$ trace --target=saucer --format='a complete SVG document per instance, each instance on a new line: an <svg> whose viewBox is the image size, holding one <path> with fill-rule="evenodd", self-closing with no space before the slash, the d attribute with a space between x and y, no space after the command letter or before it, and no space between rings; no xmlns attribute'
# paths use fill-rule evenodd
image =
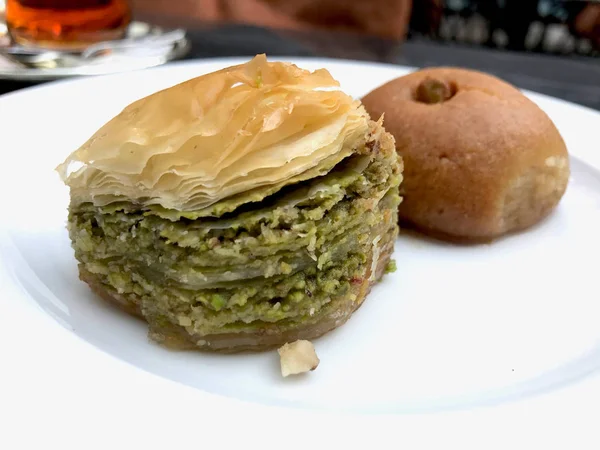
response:
<svg viewBox="0 0 600 450"><path fill-rule="evenodd" d="M77 63L76 56L66 55L54 61L50 58L52 67L34 67L23 64L14 59L2 54L8 50L9 42L5 27L0 28L0 79L23 81L46 81L80 76L103 75L138 70L161 65L184 56L190 50L190 44L184 30L173 30L151 25L144 22L133 21L128 28L125 40L129 44L135 44L125 52L121 51L119 55L105 56L102 52L98 52L98 57L87 58ZM168 34L177 36L167 44L152 48L152 51L145 51L145 42L149 39L156 39ZM57 53L48 50L48 55ZM136 48L136 42L141 44ZM39 56L44 57L43 51ZM14 45L10 48L15 49Z"/></svg>

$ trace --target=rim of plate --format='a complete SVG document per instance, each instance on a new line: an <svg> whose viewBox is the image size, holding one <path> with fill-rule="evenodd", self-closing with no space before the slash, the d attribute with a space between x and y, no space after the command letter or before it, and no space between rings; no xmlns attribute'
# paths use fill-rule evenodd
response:
<svg viewBox="0 0 600 450"><path fill-rule="evenodd" d="M26 265L12 245L0 220L0 253L9 253L12 259L0 258L0 352L4 360L2 365L18 367L18 371L8 372L8 380L39 395L39 403L48 402L48 409L58 397L86 409L83 415L88 419L102 417L92 409L116 396L122 400L112 419L127 417L135 423L160 423L147 405L148 392L152 392L153 404L164 405L171 410L169 417L159 417L166 428L172 431L204 421L211 424L211 433L228 432L227 424L234 423L240 427L240 434L253 431L258 424L268 421L273 436L290 439L288 434L309 423L313 434L323 433L335 427L411 441L445 442L443 435L432 435L432 429L453 433L470 432L474 425L479 427L477 432L493 429L500 423L504 429L511 426L519 427L526 421L531 432L545 432L548 421L573 419L573 414L578 411L588 417L598 417L600 410L600 373L596 373L561 389L490 407L479 407L469 410L404 415L390 414L364 414L301 409L253 403L200 390L146 371L116 357L89 343L67 329L41 309L15 281L11 274L17 265ZM580 139L589 145L577 144L571 155L600 171L600 152L596 151L594 141L587 141L600 126L600 112L559 99L529 91L522 91L542 107L560 108L585 130ZM125 77L139 76L139 71L55 81L27 88L0 96L0 108L7 99L30 98L39 90L68 89L68 85L103 84ZM407 66L336 59L300 57L278 57L269 59L319 65L328 68L350 68L358 65L398 76L415 69ZM249 57L229 57L175 62L142 71L147 74L195 66L202 73L216 65L224 66L247 61ZM4 389L9 396L2 402L19 411L22 396L16 389ZM44 380L34 386L20 374L25 371L44 374ZM20 323L25 323L44 338L23 337ZM81 421L76 406L71 412L62 410L72 420ZM14 347L15 336L24 338ZM403 437L398 436L398 426L402 426ZM4 152L0 161L10 159ZM5 184L6 179L0 179L0 188ZM532 414L538 419L531 423ZM86 400L79 397L86 392Z"/></svg>

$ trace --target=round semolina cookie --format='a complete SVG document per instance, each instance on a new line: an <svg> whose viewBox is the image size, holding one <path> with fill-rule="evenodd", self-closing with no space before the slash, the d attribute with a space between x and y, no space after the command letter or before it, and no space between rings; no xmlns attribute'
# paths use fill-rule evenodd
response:
<svg viewBox="0 0 600 450"><path fill-rule="evenodd" d="M429 68L395 79L370 92L361 100L371 117L377 118L384 114L385 128L395 136L397 150L404 160L403 201L399 208L400 221L434 236L453 240L470 241L489 240L507 233L528 228L546 217L560 201L566 189L570 173L567 148L555 125L541 109L513 86L493 76L470 70L450 68Z"/></svg>

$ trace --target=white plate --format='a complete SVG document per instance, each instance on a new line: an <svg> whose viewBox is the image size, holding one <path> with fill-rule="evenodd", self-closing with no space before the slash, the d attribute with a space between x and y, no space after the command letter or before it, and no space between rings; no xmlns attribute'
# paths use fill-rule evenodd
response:
<svg viewBox="0 0 600 450"><path fill-rule="evenodd" d="M538 94L528 93L554 120L569 146L572 158L572 178L565 198L551 217L531 230L487 245L460 247L402 236L395 245L398 269L373 290L365 304L345 326L314 342L322 364L308 376L284 380L279 376L277 352L231 356L170 352L148 341L144 324L102 303L79 281L65 226L68 192L52 169L106 121L133 100L180 81L242 61L234 58L171 65L153 70L55 83L0 97L1 188L0 283L0 412L11 410L11 429L23 439L48 439L48 433L65 444L68 436L90 433L101 440L105 429L127 431L120 438L150 439L155 445L161 436L189 444L201 434L204 444L229 429L228 438L248 441L249 432L259 430L262 444L323 440L314 436L319 430L354 443L393 436L395 442L443 445L459 435L463 444L496 425L518 427L525 414L535 414L527 426L528 432L543 430L556 443L558 428L548 430L549 420L562 420L572 445L574 425L578 427L578 436L591 442L583 427L600 412L600 313L596 259L600 245L600 157L598 150L599 113ZM384 82L408 72L409 68L332 60L296 59L298 65L311 69L327 67L348 92L358 97ZM32 427L41 432L21 434ZM70 429L61 435L60 423Z"/></svg>

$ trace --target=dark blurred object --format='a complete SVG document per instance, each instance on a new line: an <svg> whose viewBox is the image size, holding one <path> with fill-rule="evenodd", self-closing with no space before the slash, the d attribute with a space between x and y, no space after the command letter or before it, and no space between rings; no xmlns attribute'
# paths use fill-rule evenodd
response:
<svg viewBox="0 0 600 450"><path fill-rule="evenodd" d="M410 27L410 31L415 31L432 37L436 37L444 16L444 0L416 0L413 5Z"/></svg>
<svg viewBox="0 0 600 450"><path fill-rule="evenodd" d="M590 39L596 49L600 49L600 1L598 4L588 5L576 16L575 20L571 25L572 32L585 38Z"/></svg>
<svg viewBox="0 0 600 450"><path fill-rule="evenodd" d="M570 55L600 56L600 0L415 0L414 11L410 27L410 37L425 36L438 40L514 50Z"/></svg>

